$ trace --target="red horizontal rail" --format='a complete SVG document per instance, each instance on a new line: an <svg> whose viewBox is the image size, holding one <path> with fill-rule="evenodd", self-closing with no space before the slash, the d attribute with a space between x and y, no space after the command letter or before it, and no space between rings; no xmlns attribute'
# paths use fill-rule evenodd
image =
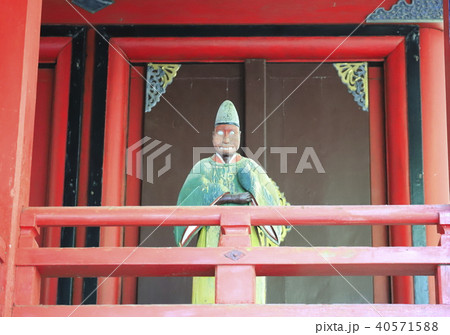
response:
<svg viewBox="0 0 450 335"><path fill-rule="evenodd" d="M205 248L104 248L22 248L18 250L16 265L21 266L35 266L44 277L66 277L140 276L214 276L216 267L223 265L241 266L250 265L255 267L256 275L261 276L326 276L349 275L353 276L376 275L435 275L437 265L450 264L450 254L448 248L438 247L381 247L377 248L365 247L291 247L273 248L267 247L237 248L227 247ZM235 260L228 258L231 251L240 252L240 258Z"/></svg>
<svg viewBox="0 0 450 335"><path fill-rule="evenodd" d="M230 214L241 216L250 215L252 226L271 225L397 225L413 224L430 225L439 223L439 213L450 210L450 205L431 205L395 206L299 206L277 207L221 207L217 206L201 207L91 207L52 207L26 208L22 214L21 227L84 226L141 226L220 225L221 215Z"/></svg>
<svg viewBox="0 0 450 335"><path fill-rule="evenodd" d="M167 316L192 317L212 316L257 317L355 317L359 316L372 317L384 316L389 317L441 317L450 315L450 305L379 305L361 304L345 305L341 304L325 305L294 305L286 304L280 305L276 304L262 305L225 305L92 305L70 306L15 306L13 310L13 316L20 317L64 317L68 316L81 317L163 317Z"/></svg>
<svg viewBox="0 0 450 335"><path fill-rule="evenodd" d="M254 276L408 275L435 275L438 282L438 299L442 304L437 307L394 309L389 305L380 306L390 315L424 316L428 312L434 316L448 313L450 255L448 246L450 215L450 205L418 205L414 206L305 206L271 207L87 207L26 208L22 213L20 247L17 251L16 264L23 276L18 276L19 287L33 287L28 294L18 293L15 312L30 316L35 312L41 317L50 312L53 317L65 309L38 309L39 293L36 286L29 286L43 277L173 276L216 276L216 304L241 304L243 313L260 316L270 309L261 310L245 305L254 302ZM436 224L442 236L441 247L284 247L278 248L250 247L250 225L375 225ZM162 225L171 226L184 225L222 225L222 234L217 248L39 248L35 240L41 226L158 226ZM188 310L197 315L232 315L240 309L229 305L230 311L217 309L207 311L202 307L169 306L167 310L162 306L156 306L151 310L141 306L124 310L103 305L91 310L80 307L81 315L124 315L169 314L182 316ZM325 316L327 311L336 317L337 305L297 305L291 309L279 309L280 316L295 315L310 315ZM370 315L374 305L366 305L355 313L355 305L342 307L348 315ZM233 276L236 272L240 274L238 288ZM25 273L34 274L29 279ZM241 300L242 293L247 297Z"/></svg>

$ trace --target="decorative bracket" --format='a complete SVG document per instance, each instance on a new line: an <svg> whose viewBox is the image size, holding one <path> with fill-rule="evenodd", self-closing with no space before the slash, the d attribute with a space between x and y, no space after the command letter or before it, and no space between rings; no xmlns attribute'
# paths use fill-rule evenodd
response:
<svg viewBox="0 0 450 335"><path fill-rule="evenodd" d="M153 107L160 101L160 97L166 92L166 88L171 84L181 66L180 64L155 64L149 63L147 69L147 74L146 101L146 105L145 112L150 112Z"/></svg>
<svg viewBox="0 0 450 335"><path fill-rule="evenodd" d="M342 82L347 86L348 90L353 96L355 101L364 111L368 111L369 104L368 89L368 71L367 62L360 62L358 63L334 63L334 67L335 67Z"/></svg>
<svg viewBox="0 0 450 335"><path fill-rule="evenodd" d="M383 8L379 8L365 18L367 23L396 23L419 22L441 22L443 19L443 0L412 0L411 5L404 0L399 0L396 4L395 3L389 11Z"/></svg>
<svg viewBox="0 0 450 335"><path fill-rule="evenodd" d="M109 6L115 2L112 0L72 0L73 4L78 6L91 13L94 14L100 10L105 8Z"/></svg>

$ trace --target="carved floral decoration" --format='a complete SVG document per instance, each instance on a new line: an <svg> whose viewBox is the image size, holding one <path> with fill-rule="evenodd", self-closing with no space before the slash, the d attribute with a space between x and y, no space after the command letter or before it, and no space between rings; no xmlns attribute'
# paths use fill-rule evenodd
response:
<svg viewBox="0 0 450 335"><path fill-rule="evenodd" d="M147 69L147 74L146 81L147 79L146 94L146 103L145 112L150 112L153 107L159 102L162 95L166 92L166 88L171 84L181 66L180 64L159 64L149 63Z"/></svg>
<svg viewBox="0 0 450 335"><path fill-rule="evenodd" d="M335 63L333 64L336 69L341 80L347 87L348 91L353 95L355 101L364 111L368 111L369 104L368 95L368 69L367 62L359 62L357 63Z"/></svg>

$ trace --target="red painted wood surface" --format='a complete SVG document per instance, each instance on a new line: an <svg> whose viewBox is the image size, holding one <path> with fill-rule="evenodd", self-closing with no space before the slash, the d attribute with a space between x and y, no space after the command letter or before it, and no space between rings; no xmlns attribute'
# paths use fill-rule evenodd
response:
<svg viewBox="0 0 450 335"><path fill-rule="evenodd" d="M52 103L54 91L54 69L39 69L38 76L38 82L36 108L36 113L34 131L31 178L30 197L29 206L47 206L47 191L49 168L48 169L49 160L49 153L51 137L45 135L50 133L51 125L52 107Z"/></svg>
<svg viewBox="0 0 450 335"><path fill-rule="evenodd" d="M189 217L195 219L197 224L220 224L223 236L220 240L221 246L214 248L146 248L124 247L74 248L39 248L33 240L23 235L23 242L28 242L31 247L25 245L18 250L16 258L17 269L33 269L44 277L107 277L111 280L124 275L140 277L153 276L216 276L216 304L244 304L254 302L256 276L305 276L438 275L440 300L445 301L448 291L446 266L450 266L450 256L446 239L441 247L332 247L249 247L250 226L256 221L270 220L275 224L286 224L285 217L295 214L297 224L310 224L311 214L323 215L317 218L319 224L326 224L326 220L333 220L333 224L344 224L351 212L352 223L361 224L379 223L388 224L395 222L403 224L437 224L441 232L448 236L448 205L422 206L335 206L247 207L243 208L211 207L200 207L180 208L178 215L184 215L184 225ZM28 209L23 212L23 234L39 227L39 214L43 220L55 219L59 222L64 222L63 211L71 217L72 213L86 211L77 218L88 218L88 223L98 225L99 218L109 220L111 214L132 226L143 219L150 225L161 224L151 218L159 218L168 209L172 209L172 215L164 220L171 225L181 221L174 214L173 207L108 207L82 208L48 208ZM28 287L33 287L32 283L40 278L36 275L21 278ZM115 314L104 303L102 313ZM433 311L439 314L446 311L442 304ZM404 310L405 315L415 315L415 308ZM378 220L371 217L374 213L369 209L375 209L378 214ZM29 306L23 307L27 314L32 312ZM239 257L230 257L230 253L239 254ZM26 300L30 294L18 298ZM344 211L345 216L334 215ZM171 311L177 314L177 305ZM24 305L36 303L27 301ZM388 305L374 305L384 308ZM143 308L136 313L144 313ZM388 216L392 216L390 220L385 221Z"/></svg>
<svg viewBox="0 0 450 335"><path fill-rule="evenodd" d="M129 104L128 127L128 135L127 148L143 138L143 117L144 103L142 98L145 90L145 73L144 67L133 67L130 72L130 93ZM139 206L141 202L141 183L143 182L134 175L126 175L126 197L125 201L127 206ZM122 280L122 304L132 304L136 303L137 291L137 277L124 277ZM138 246L139 242L139 227L124 227L124 246L129 247Z"/></svg>
<svg viewBox="0 0 450 335"><path fill-rule="evenodd" d="M371 200L371 205L382 205L387 204L387 182L386 159L385 116L384 82L383 67L369 67L369 94L370 142L370 174L371 180L370 184ZM374 276L373 281L374 303L390 303L390 278L386 277ZM388 227L378 226L372 226L372 246L376 247L383 246L388 246L389 242L388 233Z"/></svg>
<svg viewBox="0 0 450 335"><path fill-rule="evenodd" d="M382 205L387 204L387 186L386 155L385 110L384 77L382 67L369 67L369 107L370 111L369 115L370 119L370 167L371 185L370 189L371 193L371 205Z"/></svg>
<svg viewBox="0 0 450 335"><path fill-rule="evenodd" d="M30 195L30 206L48 206L49 163L51 136L44 136L51 133L52 115L52 104L54 92L54 69L39 69L37 95L36 113L34 130L33 149L31 178ZM57 279L44 279L42 286L41 300L43 304L56 304L56 289ZM43 244L47 243L46 234L44 230L43 235ZM40 57L42 50L42 44L40 50ZM52 246L60 246L58 244Z"/></svg>
<svg viewBox="0 0 450 335"><path fill-rule="evenodd" d="M50 138L49 163L48 191L48 197L46 200L46 206L63 206L63 201L65 174L65 168L67 129L71 70L71 59L72 47L71 43L67 43L63 46L61 42L62 48L56 58L55 77L53 100ZM57 294L57 279L43 279L43 287L42 300L44 304L56 304ZM43 245L50 247L60 247L61 228L57 227L46 228L43 234Z"/></svg>
<svg viewBox="0 0 450 335"><path fill-rule="evenodd" d="M78 226L158 226L164 221L164 226L191 225L219 225L221 214L251 215L251 225L284 225L288 224L297 225L397 225L416 224L433 225L439 223L439 213L450 211L450 205L378 206L367 206L299 206L277 207L216 207L212 206L180 207L166 206L156 207L146 206L106 207L64 207L30 208L25 209L22 214L21 227Z"/></svg>
<svg viewBox="0 0 450 335"><path fill-rule="evenodd" d="M84 279L80 277L75 277L74 279L73 277L72 292L72 304L75 305L81 304L83 301L83 285ZM78 247L83 247L85 246L86 236L86 228L84 227L80 227L76 228L76 233L75 246Z"/></svg>
<svg viewBox="0 0 450 335"><path fill-rule="evenodd" d="M441 70L445 68L444 55L444 33L438 30L426 28L420 29L420 67L422 107L422 122L423 140L424 198L426 204L450 203L449 192L448 145L447 141L446 106L445 73ZM427 245L434 246L438 244L440 236L436 230L427 227L426 233ZM434 277L429 277L429 299L430 303L435 303L435 288Z"/></svg>
<svg viewBox="0 0 450 335"><path fill-rule="evenodd" d="M139 316L156 317L181 316L186 317L205 316L264 317L346 317L355 317L359 316L370 317L435 317L442 316L447 318L450 314L450 305L404 305L400 304L392 305L376 304L378 305L362 304L302 305L277 304L225 305L215 305L107 305L97 306L93 305L73 306L16 306L13 311L13 316L30 316L53 317L57 316L64 317L68 316L85 317L135 317Z"/></svg>
<svg viewBox="0 0 450 335"><path fill-rule="evenodd" d="M172 62L195 61L225 61L233 62L261 58L270 61L343 61L355 61L364 59L370 61L381 61L405 39L400 36L352 37L344 36L340 37L226 37L204 38L189 37L183 38L111 38L111 42L120 47L131 62L168 61Z"/></svg>
<svg viewBox="0 0 450 335"><path fill-rule="evenodd" d="M245 265L254 265L258 276L315 276L358 275L434 275L438 264L450 264L450 256L447 249L439 247L382 247L378 248L364 247L287 247L273 248L269 247L237 248L229 247L207 248L140 248L125 247L105 248L21 248L17 255L17 266L36 266L43 276L78 276L91 277L111 275L115 277L127 275L140 276L213 276L216 265L230 266ZM233 250L239 250L243 255L239 260L233 260L224 255Z"/></svg>
<svg viewBox="0 0 450 335"><path fill-rule="evenodd" d="M0 316L10 316L12 307L15 278L15 258L18 241L20 213L23 207L28 206L30 183L32 148L38 65L39 38L41 19L41 0L18 0L11 2L0 2L0 44L5 52L2 52L2 66L0 66L0 95L2 118L0 125L0 132L2 139L0 143L0 176L2 181L0 185L0 237L3 241L4 245L8 247L5 262L0 265Z"/></svg>
<svg viewBox="0 0 450 335"><path fill-rule="evenodd" d="M40 37L39 58L39 63L56 63L58 57L61 51L67 44L71 43L71 37Z"/></svg>
<svg viewBox="0 0 450 335"><path fill-rule="evenodd" d="M215 273L215 285L216 289L215 304L254 304L256 298L255 293L256 286L255 267L251 265L243 266L237 266L230 265L226 266L217 266Z"/></svg>
<svg viewBox="0 0 450 335"><path fill-rule="evenodd" d="M71 42L63 48L58 56L55 71L55 89L53 103L53 110L52 127L50 136L51 140L49 174L49 187L48 206L62 206L63 201L65 170L66 141L67 137L67 126L69 102L70 81L71 61L71 50L72 52Z"/></svg>
<svg viewBox="0 0 450 335"><path fill-rule="evenodd" d="M386 130L387 152L388 186L388 203L395 205L410 204L409 175L408 132L407 117L406 76L405 51L405 46L403 42L390 54L385 63L385 72L386 92L392 92L386 95ZM411 277L407 278L399 278L393 278L393 303L413 303L413 280ZM411 227L407 226L390 227L390 241L392 246L410 246L412 242L411 239Z"/></svg>
<svg viewBox="0 0 450 335"><path fill-rule="evenodd" d="M85 74L84 85L83 108L81 136L80 161L78 187L78 206L88 206L89 166L90 140L92 109L92 99L93 79L94 63L95 41L95 31L91 29L87 33L86 47ZM73 289L72 302L74 305L81 304L82 300L83 282L83 278L73 278ZM75 243L76 247L84 247L86 239L86 227L76 227L76 239Z"/></svg>
<svg viewBox="0 0 450 335"><path fill-rule="evenodd" d="M446 120L446 108L445 73L441 70L445 68L444 57L444 35L442 31L426 28L420 29L420 66L422 109L422 116L424 177L424 187L425 203L430 204L436 204L449 203L448 150ZM429 243L437 244L436 235Z"/></svg>
<svg viewBox="0 0 450 335"><path fill-rule="evenodd" d="M44 0L42 22L49 24L86 24L86 20L94 24L217 24L314 24L321 23L329 24L334 23L339 24L348 23L359 24L365 21L366 17L379 6L390 9L397 0L390 0L382 1L374 0L358 1L350 0L330 1L326 0L306 1L286 0L275 2L271 0L249 0L245 1L231 0L226 2L215 0L206 2L198 0L191 1L173 0L162 2L158 2L142 0L128 1L117 1L112 5L94 14L88 12L78 7L71 7L70 1L50 0Z"/></svg>
<svg viewBox="0 0 450 335"><path fill-rule="evenodd" d="M27 267L16 267L16 279L14 287L14 303L17 305L39 305L40 301L41 289L41 276L36 267L31 266Z"/></svg>
<svg viewBox="0 0 450 335"><path fill-rule="evenodd" d="M236 262L236 258L233 265L224 265L215 267L215 304L255 303L256 299L256 277L255 266L252 264L242 266ZM232 254L238 248L251 247L250 232L251 234L251 223L249 215L241 215L233 213L229 213L221 216L220 222L221 228L221 235L219 241L219 247L226 247L233 248ZM243 257L244 253L241 251L242 254L237 257ZM227 253L222 254L226 257Z"/></svg>
<svg viewBox="0 0 450 335"><path fill-rule="evenodd" d="M450 266L446 265L441 265L443 266L438 266L437 271L436 292L437 290L437 303L442 304L450 305Z"/></svg>
<svg viewBox="0 0 450 335"><path fill-rule="evenodd" d="M102 192L102 206L120 206L124 205L125 189L125 172L126 142L130 67L125 58L115 46L111 45L109 50L108 73L106 107L105 133L103 167ZM97 295L97 302L100 304L115 304L120 303L120 297L121 283L120 278L106 278L99 280ZM123 229L119 227L100 228L100 246L121 246L123 242Z"/></svg>
<svg viewBox="0 0 450 335"><path fill-rule="evenodd" d="M443 28L444 34L444 46L445 78L446 100L447 137L447 146L448 152L447 154L449 159L447 163L450 167L450 39L449 32L450 34L449 19L449 5L448 1L443 1L443 6L444 30ZM449 176L450 174L450 168L449 170Z"/></svg>
<svg viewBox="0 0 450 335"><path fill-rule="evenodd" d="M439 245L449 248L450 248L450 213L446 212L443 212L439 214L439 219L438 232L441 234L440 243Z"/></svg>

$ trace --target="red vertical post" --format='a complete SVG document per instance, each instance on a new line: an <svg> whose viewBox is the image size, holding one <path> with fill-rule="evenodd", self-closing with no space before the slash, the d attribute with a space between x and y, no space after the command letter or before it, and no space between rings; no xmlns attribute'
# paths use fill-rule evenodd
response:
<svg viewBox="0 0 450 335"><path fill-rule="evenodd" d="M69 99L71 60L72 44L68 43L61 51L57 57L55 71L55 80L53 100L51 133L50 146L48 195L47 206L62 206L63 202L65 173L65 163ZM43 280L43 288L42 303L45 304L55 305L57 301L57 292L58 278L47 278ZM53 227L44 229L44 246L49 247L59 247L61 238L61 228Z"/></svg>
<svg viewBox="0 0 450 335"><path fill-rule="evenodd" d="M370 146L371 205L383 205L387 204L386 191L386 149L385 132L384 93L384 80L383 69L380 67L369 67L369 87ZM389 282L390 278L386 276L373 276L374 303L390 303L389 291ZM372 226L372 245L375 247L388 246L388 228L385 226L375 226Z"/></svg>
<svg viewBox="0 0 450 335"><path fill-rule="evenodd" d="M450 40L449 9L449 0L443 0L444 18L444 53L445 73L446 95L447 141L447 148L448 152L447 157L447 167L450 174L450 100ZM450 266L439 266L437 273L437 287L438 303L443 303L450 304ZM445 244L446 246L450 248L450 231L447 229L441 237L441 245Z"/></svg>
<svg viewBox="0 0 450 335"><path fill-rule="evenodd" d="M128 106L128 100L130 73L130 67L125 55L116 47L110 46L109 55L105 130L103 170L102 193L102 206L122 206L124 203L125 185L125 164ZM116 304L120 303L120 278L114 277L99 279L98 296L97 300L99 304ZM118 227L100 228L100 246L105 247L122 246L122 228Z"/></svg>
<svg viewBox="0 0 450 335"><path fill-rule="evenodd" d="M88 196L89 162L90 136L92 109L92 95L93 79L94 63L95 41L95 31L92 29L87 32L85 71L85 76L83 102L83 109L81 137L80 162L78 189L78 206L87 206L88 202L87 200ZM72 302L75 306L81 304L83 300L83 278L79 277L75 277L73 283L73 293ZM86 239L86 227L76 227L76 236L75 247L84 247Z"/></svg>
<svg viewBox="0 0 450 335"><path fill-rule="evenodd" d="M446 98L447 132L447 142L448 156L449 160L447 162L448 166L450 166L450 36L449 13L449 0L443 0L444 37L444 51L445 73L445 78ZM449 173L450 175L450 168Z"/></svg>
<svg viewBox="0 0 450 335"><path fill-rule="evenodd" d="M385 65L386 119L386 139L387 161L388 183L388 203L394 205L410 205L409 172L408 135L407 112L407 101L405 51L405 44L402 43L387 57ZM398 276L393 278L393 302L397 303L410 304L414 303L413 288L413 278L409 276ZM412 242L411 239L411 226L390 226L391 246L410 246Z"/></svg>
<svg viewBox="0 0 450 335"><path fill-rule="evenodd" d="M0 241L0 245L5 245L7 249L4 263L0 263L0 316L10 316L12 312L15 277L15 260L19 230L20 214L23 207L28 205L29 198L34 118L36 95L41 9L42 2L38 0L18 0L0 2L0 45L2 46L1 63L8 66L0 66L0 111L1 115L0 132L2 139L0 143L0 177L2 181L0 185Z"/></svg>
<svg viewBox="0 0 450 335"><path fill-rule="evenodd" d="M449 203L449 181L447 135L446 118L446 104L444 46L444 32L439 30L428 28L420 28L420 71L421 81L423 146L424 190L424 194L425 204L443 204ZM440 236L436 231L433 226L427 226L426 231L427 245L434 246L438 244ZM434 277L429 277L429 299L430 303L435 303L435 288Z"/></svg>
<svg viewBox="0 0 450 335"><path fill-rule="evenodd" d="M141 140L143 135L143 113L144 107L142 98L145 91L145 71L143 67L136 67L131 70L130 77L130 98L128 124L128 140L127 147ZM141 187L142 181L136 177L134 173L131 175L126 175L126 206L140 206L141 202ZM137 277L124 277L122 280L122 304L135 304L137 291ZM125 227L124 232L124 247L136 247L139 243L139 227Z"/></svg>
<svg viewBox="0 0 450 335"><path fill-rule="evenodd" d="M222 265L216 267L216 304L250 304L255 303L256 297L256 280L255 267L248 265ZM225 246L230 247L230 251L223 256L235 261L245 257L245 249L239 251L239 248L243 248L251 246L250 234L251 230L250 217L233 214L229 214L221 216L221 234L219 246Z"/></svg>
<svg viewBox="0 0 450 335"><path fill-rule="evenodd" d="M36 267L30 266L18 266L16 269L16 273L14 291L14 305L39 305L41 298L41 277ZM37 248L38 246L37 239L39 239L39 229L33 224L26 228L22 228L20 233L19 244L19 248Z"/></svg>
<svg viewBox="0 0 450 335"><path fill-rule="evenodd" d="M436 297L437 303L442 304L450 304L450 265L441 265L437 267L436 278ZM438 232L441 234L440 245L445 248L450 252L450 212L443 212L445 213L440 213L439 218Z"/></svg>

